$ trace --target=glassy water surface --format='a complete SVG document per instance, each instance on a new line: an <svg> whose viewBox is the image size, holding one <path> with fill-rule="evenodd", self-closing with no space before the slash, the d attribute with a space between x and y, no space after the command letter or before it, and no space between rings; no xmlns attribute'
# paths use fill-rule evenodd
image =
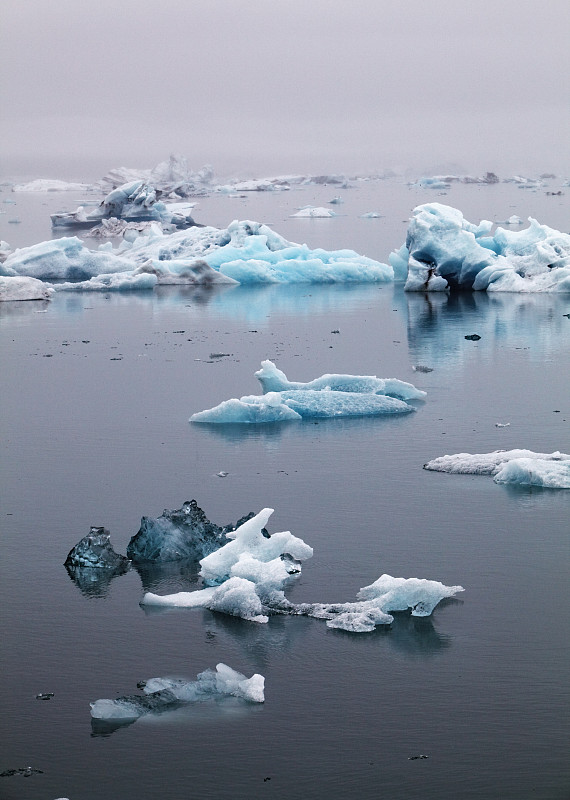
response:
<svg viewBox="0 0 570 800"><path fill-rule="evenodd" d="M406 295L400 285L234 288L211 292L178 289L126 295L57 295L52 303L5 304L0 310L2 353L2 581L3 739L2 770L32 765L44 774L1 778L0 792L7 798L135 799L230 798L564 798L568 796L568 577L570 492L500 487L487 477L426 473L421 465L440 454L523 447L544 452L570 449L568 297L464 294L455 297ZM109 581L73 583L62 565L69 550L94 524L109 527L115 548L123 553L143 514L155 516L192 498L220 525L268 505L275 509L270 530L290 530L315 548L288 597L295 601L347 601L381 574L430 578L466 587L458 599L442 603L428 620L399 615L390 629L360 636L327 629L321 620L275 617L262 626L196 609L147 613L138 605L144 590L167 593L198 586L196 572L186 564L135 570ZM382 183L344 192L323 187L238 201L220 197L201 200L202 222L225 226L232 218L264 219L289 239L327 248L346 246L381 260L402 243L411 207L432 198L458 206L470 220L525 215L528 195L512 187L455 187L445 199ZM411 381L428 392L414 414L401 418L336 420L244 427L189 425L189 415L226 399L260 391L253 373L269 357L293 380L309 380L325 372L372 374ZM260 707L226 699L143 719L113 732L90 725L89 700L135 693L138 680L167 675L194 679L197 673L220 662L266 678L266 703ZM294 206L326 203L327 193L345 195L344 216L331 220L290 220ZM563 229L561 199L534 195L538 220ZM37 241L45 221L33 200L25 213ZM359 220L356 215L373 209L388 214L384 220ZM49 702L34 699L41 692L55 693ZM412 371L417 364L433 368L428 374Z"/></svg>

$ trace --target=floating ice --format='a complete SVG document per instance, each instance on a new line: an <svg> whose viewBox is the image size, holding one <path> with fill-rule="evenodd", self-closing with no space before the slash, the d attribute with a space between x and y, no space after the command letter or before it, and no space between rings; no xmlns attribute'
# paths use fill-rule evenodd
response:
<svg viewBox="0 0 570 800"><path fill-rule="evenodd" d="M520 292L570 292L570 235L554 230L529 217L530 227L520 231L511 231L499 228L491 235L492 222L484 220L477 225L467 222L459 210L435 202L416 207L410 221L405 245L408 251L408 274L405 289L409 291L444 291L454 286L478 290ZM396 261L402 257L401 249L397 255Z"/></svg>
<svg viewBox="0 0 570 800"><path fill-rule="evenodd" d="M404 400L424 398L426 393L410 384L396 379L380 379L374 376L358 376L334 374L327 374L307 383L289 381L286 376L273 362L266 360L255 374L261 383L265 394L245 396L224 401L215 407L192 415L190 422L251 424L315 418L362 416L373 416L411 412L416 410Z"/></svg>
<svg viewBox="0 0 570 800"><path fill-rule="evenodd" d="M222 546L226 541L226 535L254 516L253 512L241 518L235 525L231 524L221 527L210 521L194 500L184 502L180 509L172 510L165 509L159 518L142 517L139 531L131 539L127 548L127 556L135 562L168 562L189 559L199 560Z"/></svg>
<svg viewBox="0 0 570 800"><path fill-rule="evenodd" d="M436 189L441 190L445 190L449 189L449 185L448 181L442 179L438 176L430 177L424 176L414 183L408 184L413 187Z"/></svg>
<svg viewBox="0 0 570 800"><path fill-rule="evenodd" d="M274 363L269 360L261 361L261 368L255 374L262 386L264 392L280 392L290 390L322 390L342 392L363 393L392 396L403 400L420 399L426 396L426 392L418 389L411 384L394 378L388 379L381 379L374 376L361 376L337 374L327 374L305 383L290 381L283 371L279 370Z"/></svg>
<svg viewBox="0 0 570 800"><path fill-rule="evenodd" d="M291 215L291 217L304 218L306 217L311 218L330 218L337 215L332 211L323 207L316 207L308 206L301 209L296 213Z"/></svg>
<svg viewBox="0 0 570 800"><path fill-rule="evenodd" d="M90 184L74 182L67 182L62 180L52 179L36 179L29 182L16 184L12 187L12 191L17 192L53 192L76 191L89 191L94 187Z"/></svg>
<svg viewBox="0 0 570 800"><path fill-rule="evenodd" d="M334 604L315 604L298 607L298 613L327 620L327 626L353 632L371 632L377 626L391 623L394 619L389 612L405 611L410 609L412 616L429 616L440 601L445 598L451 597L464 590L462 586L447 586L437 581L414 578L397 578L384 574L372 584L361 589L357 596L357 602Z"/></svg>
<svg viewBox="0 0 570 800"><path fill-rule="evenodd" d="M29 275L47 280L74 283L89 282L74 287L66 284L55 288L83 290L94 290L150 288L157 283L251 283L298 283L377 282L392 281L393 268L348 250L325 251L289 242L269 227L257 222L236 220L225 229L195 227L166 235L156 223L133 240L125 239L115 251L108 242L96 252L87 248L75 236L41 243L10 254L0 269L0 275Z"/></svg>
<svg viewBox="0 0 570 800"><path fill-rule="evenodd" d="M42 281L32 277L12 277L0 275L0 302L7 301L49 300L55 289L46 286Z"/></svg>
<svg viewBox="0 0 570 800"><path fill-rule="evenodd" d="M51 218L53 227L87 227L95 225L105 218L118 218L133 222L137 221L154 220L181 227L187 227L196 225L187 207L184 214L181 209L169 210L166 204L158 199L162 193L149 183L139 180L124 184L114 189L106 196L97 209L87 212L82 205L74 212L64 212L53 214Z"/></svg>
<svg viewBox="0 0 570 800"><path fill-rule="evenodd" d="M360 218L365 219L372 219L381 218L382 215L379 213L374 211L370 211L363 214L362 214Z"/></svg>
<svg viewBox="0 0 570 800"><path fill-rule="evenodd" d="M141 181L150 183L162 192L163 196L191 197L204 195L210 187L213 179L213 169L208 164L196 172L189 169L186 158L180 155L171 155L168 160L161 162L153 169L132 169L121 167L110 170L98 183L99 188L106 193L122 185L136 181Z"/></svg>
<svg viewBox="0 0 570 800"><path fill-rule="evenodd" d="M103 527L92 526L89 533L75 545L69 553L64 563L66 567L85 567L99 569L121 570L129 565L129 559L122 555L115 552L110 542L110 532Z"/></svg>
<svg viewBox="0 0 570 800"><path fill-rule="evenodd" d="M403 401L389 396L345 391L313 390L301 390L270 392L262 396L253 395L225 401L213 408L192 415L189 421L204 423L260 423L293 420L304 418L323 418L388 415L413 412L414 408Z"/></svg>
<svg viewBox="0 0 570 800"><path fill-rule="evenodd" d="M519 449L507 451L496 451L485 454L473 454L463 453L439 457L424 465L424 469L452 473L487 475L493 476L496 483L542 486L548 488L570 488L570 455L556 451L550 454L538 453L529 450Z"/></svg>
<svg viewBox="0 0 570 800"><path fill-rule="evenodd" d="M384 574L371 585L361 589L356 602L328 604L293 604L285 598L284 590L292 577L300 573L302 561L312 557L313 549L289 532L276 533L268 538L263 536L260 529L268 521L273 509L263 509L258 515L227 535L230 542L201 561L201 574L204 580L217 585L192 592L184 592L163 596L147 593L142 600L142 605L194 608L205 608L260 623L267 623L269 614L303 615L327 620L327 626L355 632L369 632L379 625L389 624L394 620L389 612L411 610L412 616L428 616L443 598L450 597L463 590L461 586L445 586L437 581L397 578Z"/></svg>
<svg viewBox="0 0 570 800"><path fill-rule="evenodd" d="M257 673L249 678L220 662L215 671L208 669L198 675L195 681L187 681L169 678L152 678L146 681L143 690L145 694L120 697L115 700L102 699L90 704L92 718L99 720L114 721L132 721L147 713L166 711L187 704L224 696L233 696L255 703L264 703L264 677Z"/></svg>

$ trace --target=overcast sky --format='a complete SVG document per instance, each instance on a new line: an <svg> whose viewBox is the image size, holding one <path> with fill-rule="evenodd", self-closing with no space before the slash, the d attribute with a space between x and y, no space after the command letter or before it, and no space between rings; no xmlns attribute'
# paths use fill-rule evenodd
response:
<svg viewBox="0 0 570 800"><path fill-rule="evenodd" d="M52 177L97 177L108 168L119 165L149 167L176 151L185 155L193 168L210 162L217 173L260 175L286 171L343 171L409 167L420 170L456 164L469 171L570 173L570 62L570 3L566 0L247 0L2 0L0 53L2 174L12 171Z"/></svg>

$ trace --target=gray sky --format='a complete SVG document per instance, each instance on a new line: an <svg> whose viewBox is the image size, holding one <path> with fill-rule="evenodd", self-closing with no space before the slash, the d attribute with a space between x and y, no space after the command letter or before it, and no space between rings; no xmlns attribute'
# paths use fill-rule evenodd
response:
<svg viewBox="0 0 570 800"><path fill-rule="evenodd" d="M288 171L350 171L397 167L427 170L454 164L471 171L570 173L569 61L570 5L566 0L223 0L2 0L0 41L3 174L15 170L48 177L96 177L111 166L152 166L173 152L185 153L192 168L210 162L218 174L239 173L257 175Z"/></svg>

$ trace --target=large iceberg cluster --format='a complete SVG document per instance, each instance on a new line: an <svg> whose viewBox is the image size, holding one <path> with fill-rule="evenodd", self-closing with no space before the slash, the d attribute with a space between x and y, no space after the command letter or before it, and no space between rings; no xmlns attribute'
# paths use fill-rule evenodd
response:
<svg viewBox="0 0 570 800"><path fill-rule="evenodd" d="M289 532L276 533L266 539L261 532L261 526L266 524L274 510L266 508L232 533L227 533L228 543L202 560L200 573L204 581L213 585L200 590L162 596L151 593L144 594L142 604L146 606L164 606L194 608L205 608L258 623L266 623L270 614L302 615L326 620L329 627L359 633L372 631L376 626L389 624L394 620L389 612L410 610L413 616L428 616L442 599L453 596L464 589L460 586L446 586L437 581L399 578L383 575L372 584L361 589L355 602L327 604L293 604L285 596L284 590L293 577L300 574L302 562L313 555L312 548Z"/></svg>
<svg viewBox="0 0 570 800"><path fill-rule="evenodd" d="M406 400L424 398L426 393L410 384L396 379L380 379L373 376L360 376L327 374L307 383L289 381L284 373L270 361L266 360L255 374L261 383L265 394L245 396L224 401L216 407L192 414L190 422L254 424L295 420L306 418L327 418L361 416L374 416L407 413L416 410Z"/></svg>
<svg viewBox="0 0 570 800"><path fill-rule="evenodd" d="M123 696L116 699L100 699L90 704L92 719L116 722L131 722L148 713L167 711L187 704L220 698L226 696L234 696L253 703L264 703L264 677L257 673L249 678L220 662L215 671L210 669L198 674L196 681L188 681L166 677L148 679L142 687L144 694Z"/></svg>
<svg viewBox="0 0 570 800"><path fill-rule="evenodd" d="M452 287L478 290L516 292L570 292L570 235L560 232L529 218L530 226L523 230L512 231L500 227L491 235L493 223L484 219L477 225L467 222L459 210L437 203L430 203L416 207L410 220L405 246L390 258L392 266L399 266L402 260L407 260L407 279L405 287L407 291L445 291Z"/></svg>
<svg viewBox="0 0 570 800"><path fill-rule="evenodd" d="M493 476L496 483L537 486L548 488L570 489L570 455L556 451L549 454L520 449L506 451L500 450L485 454L473 454L463 453L442 456L425 464L423 469L451 473L486 475Z"/></svg>
<svg viewBox="0 0 570 800"><path fill-rule="evenodd" d="M225 229L210 227L197 227L166 234L159 225L152 225L133 241L130 237L114 250L110 242L103 245L96 251L90 250L74 237L60 239L17 250L9 255L0 269L3 275L29 275L47 280L69 282L57 285L58 289L97 290L151 288L158 283L205 284L220 283L293 283L384 282L393 280L393 268L351 251L314 249L288 241L266 225L258 222L236 220Z"/></svg>

